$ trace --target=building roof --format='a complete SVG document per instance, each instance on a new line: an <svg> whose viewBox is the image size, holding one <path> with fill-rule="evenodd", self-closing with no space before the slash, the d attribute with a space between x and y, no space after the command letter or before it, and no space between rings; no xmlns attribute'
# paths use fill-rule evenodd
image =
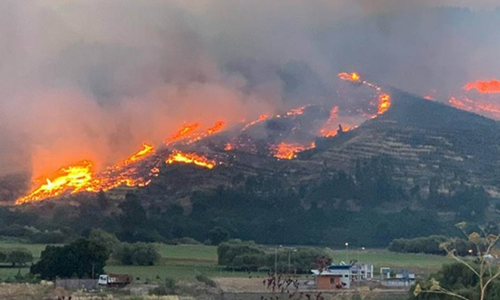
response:
<svg viewBox="0 0 500 300"><path fill-rule="evenodd" d="M326 276L330 276L342 274L345 274L345 272L351 270L352 266L350 265L331 265L326 268L320 272L320 271L316 269L310 271L315 275Z"/></svg>

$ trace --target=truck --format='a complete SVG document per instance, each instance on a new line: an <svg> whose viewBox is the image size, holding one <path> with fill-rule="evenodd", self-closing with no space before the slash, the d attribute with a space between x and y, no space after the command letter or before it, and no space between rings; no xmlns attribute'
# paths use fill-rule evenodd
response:
<svg viewBox="0 0 500 300"><path fill-rule="evenodd" d="M99 277L98 281L98 285L102 286L113 287L123 287L132 282L132 278L130 275L126 274L101 274Z"/></svg>

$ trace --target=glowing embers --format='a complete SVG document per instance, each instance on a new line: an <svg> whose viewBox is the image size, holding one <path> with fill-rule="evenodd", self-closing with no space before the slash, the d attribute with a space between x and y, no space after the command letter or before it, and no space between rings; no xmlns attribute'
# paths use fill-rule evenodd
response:
<svg viewBox="0 0 500 300"><path fill-rule="evenodd" d="M38 188L35 189L27 195L18 199L15 204L21 204L29 202L36 202L41 201L47 198L58 196L67 192L74 193L89 190L92 185L90 184L93 178L92 166L92 162L85 160L76 164L59 169L56 173L49 177L45 178L45 183L40 184Z"/></svg>
<svg viewBox="0 0 500 300"><path fill-rule="evenodd" d="M377 108L377 114L372 116L373 119L378 115L385 113L391 106L391 98L389 94L382 92L382 88L372 83L365 80L362 80L359 74L355 72L349 73L343 72L338 74L339 78L343 80L361 84L373 89L377 94L378 101Z"/></svg>
<svg viewBox="0 0 500 300"><path fill-rule="evenodd" d="M292 160L292 159L296 158L297 154L298 153L308 149L314 148L315 147L315 143L313 141L310 145L306 146L301 144L295 143L288 143L282 142L280 143L272 146L271 149L272 152L274 157L278 159Z"/></svg>
<svg viewBox="0 0 500 300"><path fill-rule="evenodd" d="M360 82L361 79L359 74L355 72L350 73L342 72L338 74L339 78L342 80L350 81L355 82Z"/></svg>
<svg viewBox="0 0 500 300"><path fill-rule="evenodd" d="M253 126L268 119L268 115L264 114L261 114L258 119L251 122L247 124L243 127L242 131L244 131Z"/></svg>
<svg viewBox="0 0 500 300"><path fill-rule="evenodd" d="M203 156L199 155L195 153L186 153L176 150L174 150L171 155L167 158L166 163L168 164L181 163L188 164L192 164L209 169L213 169L217 163L213 160L211 160Z"/></svg>

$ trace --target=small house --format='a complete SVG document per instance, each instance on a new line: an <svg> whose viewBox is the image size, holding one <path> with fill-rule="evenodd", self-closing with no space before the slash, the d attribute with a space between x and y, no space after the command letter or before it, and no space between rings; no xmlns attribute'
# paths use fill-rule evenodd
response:
<svg viewBox="0 0 500 300"><path fill-rule="evenodd" d="M313 270L311 271L315 277L316 288L321 290L344 289L349 289L352 278L351 265L331 265L322 270Z"/></svg>

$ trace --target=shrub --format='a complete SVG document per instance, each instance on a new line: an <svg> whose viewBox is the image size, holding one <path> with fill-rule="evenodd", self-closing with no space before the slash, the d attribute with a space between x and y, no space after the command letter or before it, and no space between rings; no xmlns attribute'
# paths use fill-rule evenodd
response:
<svg viewBox="0 0 500 300"><path fill-rule="evenodd" d="M166 295L174 295L176 294L177 286L175 279L168 277L167 277L164 282L157 287L150 291L151 296L152 295L157 295L161 296Z"/></svg>
<svg viewBox="0 0 500 300"><path fill-rule="evenodd" d="M198 274L195 276L196 280L197 280L211 287L215 287L217 286L215 282L210 278L207 276L203 274Z"/></svg>
<svg viewBox="0 0 500 300"><path fill-rule="evenodd" d="M179 244L192 245L197 245L201 244L200 242L192 238L188 237L185 237L178 239L178 241Z"/></svg>
<svg viewBox="0 0 500 300"><path fill-rule="evenodd" d="M159 262L161 257L159 253L155 244L141 243L127 244L129 243L122 243L118 249L113 253L113 257L121 263L125 265L154 265Z"/></svg>
<svg viewBox="0 0 500 300"><path fill-rule="evenodd" d="M33 261L33 257L32 253L28 250L24 248L19 248L17 249L11 250L7 255L6 261L12 263L13 266L24 266L28 263Z"/></svg>

